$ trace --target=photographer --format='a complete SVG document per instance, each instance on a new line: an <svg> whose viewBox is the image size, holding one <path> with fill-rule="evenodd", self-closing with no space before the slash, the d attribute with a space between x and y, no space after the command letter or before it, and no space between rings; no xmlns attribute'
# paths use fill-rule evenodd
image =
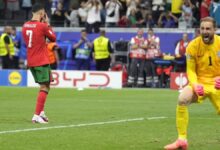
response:
<svg viewBox="0 0 220 150"><path fill-rule="evenodd" d="M87 33L86 30L81 30L81 38L73 47L75 50L75 56L77 68L77 70L90 70L90 60L92 44L87 37Z"/></svg>
<svg viewBox="0 0 220 150"><path fill-rule="evenodd" d="M120 0L110 0L108 1L107 1L105 6L106 10L106 27L114 27L116 26L118 21L119 21L120 14L119 10L120 10L121 7L122 9L122 4L118 1Z"/></svg>

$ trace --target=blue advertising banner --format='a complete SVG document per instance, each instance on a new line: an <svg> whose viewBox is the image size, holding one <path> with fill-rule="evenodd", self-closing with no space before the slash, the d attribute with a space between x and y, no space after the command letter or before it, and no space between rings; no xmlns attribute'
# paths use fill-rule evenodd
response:
<svg viewBox="0 0 220 150"><path fill-rule="evenodd" d="M0 70L0 86L27 86L27 71L25 70Z"/></svg>

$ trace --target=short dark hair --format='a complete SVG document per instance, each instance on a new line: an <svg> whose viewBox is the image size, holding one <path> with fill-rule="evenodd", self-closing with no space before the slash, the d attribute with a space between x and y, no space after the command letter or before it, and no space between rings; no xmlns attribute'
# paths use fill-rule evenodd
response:
<svg viewBox="0 0 220 150"><path fill-rule="evenodd" d="M81 32L86 32L87 33L86 29L82 29Z"/></svg>
<svg viewBox="0 0 220 150"><path fill-rule="evenodd" d="M211 22L212 23L214 28L218 27L217 26L216 21L215 22L214 18L210 17L204 17L206 18L202 18L200 21L200 25L202 22Z"/></svg>
<svg viewBox="0 0 220 150"><path fill-rule="evenodd" d="M14 26L12 26L12 30L16 31L16 27Z"/></svg>
<svg viewBox="0 0 220 150"><path fill-rule="evenodd" d="M43 5L39 3L35 3L32 7L32 12L35 13L39 11L40 10L44 9L44 6Z"/></svg>
<svg viewBox="0 0 220 150"><path fill-rule="evenodd" d="M106 33L105 30L100 30L100 34L101 36L105 36Z"/></svg>

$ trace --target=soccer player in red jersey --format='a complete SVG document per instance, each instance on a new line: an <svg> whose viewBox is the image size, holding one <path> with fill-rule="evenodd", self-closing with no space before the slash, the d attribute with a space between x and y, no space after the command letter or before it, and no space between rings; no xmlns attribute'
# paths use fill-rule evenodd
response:
<svg viewBox="0 0 220 150"><path fill-rule="evenodd" d="M51 27L50 28L49 20L44 8L41 4L35 3L32 8L32 12L33 16L31 20L26 22L23 26L22 29L22 33L25 43L27 47L27 63L35 80L36 83L39 83L40 87L40 90L38 94L36 106L35 113L32 119L33 124L34 123L46 123L48 122L48 118L46 116L44 112L44 105L46 101L47 96L50 89L50 82L52 77L51 75L51 71L49 59L46 42L47 37L50 41L55 42L56 40L56 36Z"/></svg>

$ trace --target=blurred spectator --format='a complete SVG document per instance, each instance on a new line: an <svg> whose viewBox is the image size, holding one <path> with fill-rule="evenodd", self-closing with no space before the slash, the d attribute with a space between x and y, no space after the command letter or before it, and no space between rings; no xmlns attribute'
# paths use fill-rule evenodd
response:
<svg viewBox="0 0 220 150"><path fill-rule="evenodd" d="M19 9L19 0L8 0L6 1L7 5L6 3L7 7L7 8L11 13L10 19L11 17L11 19L15 19L15 15L18 10L19 12L20 7Z"/></svg>
<svg viewBox="0 0 220 150"><path fill-rule="evenodd" d="M172 14L176 16L178 19L182 14L182 12L181 7L183 3L183 0L172 0L171 6L171 10Z"/></svg>
<svg viewBox="0 0 220 150"><path fill-rule="evenodd" d="M120 10L120 14L121 16L126 15L127 9L126 0L119 0L122 5L122 8Z"/></svg>
<svg viewBox="0 0 220 150"><path fill-rule="evenodd" d="M158 21L159 17L160 17L161 13L165 11L165 0L153 0L152 3L152 14L154 21Z"/></svg>
<svg viewBox="0 0 220 150"><path fill-rule="evenodd" d="M15 53L14 48L14 44L11 37L10 36L12 32L12 28L9 26L5 26L4 28L4 32L2 34L0 38L0 56L2 59L2 69L9 69L13 68L13 58Z"/></svg>
<svg viewBox="0 0 220 150"><path fill-rule="evenodd" d="M142 14L142 11L140 6L137 6L136 11L136 15L135 13L136 18L136 22L137 20L136 25L138 27L144 27L145 23L144 25L145 21L145 20Z"/></svg>
<svg viewBox="0 0 220 150"><path fill-rule="evenodd" d="M143 9L141 10L143 10L146 12L142 15L145 15L151 13L152 13L152 0L140 0L139 6Z"/></svg>
<svg viewBox="0 0 220 150"><path fill-rule="evenodd" d="M87 9L88 13L87 19L86 26L87 33L92 33L94 28L94 32L97 33L100 31L99 27L100 29L101 17L101 9L103 8L102 6L102 2L101 4L100 0L88 0L88 1L85 5Z"/></svg>
<svg viewBox="0 0 220 150"><path fill-rule="evenodd" d="M106 2L110 0L100 0L102 4L102 6L105 6Z"/></svg>
<svg viewBox="0 0 220 150"><path fill-rule="evenodd" d="M80 26L83 27L86 25L87 15L87 11L85 6L87 6L85 4L87 3L85 1L81 1L80 6L78 10L79 20L80 18L79 23L80 21Z"/></svg>
<svg viewBox="0 0 220 150"><path fill-rule="evenodd" d="M192 8L193 20L193 27L199 27L200 21L200 8L202 0L188 0Z"/></svg>
<svg viewBox="0 0 220 150"><path fill-rule="evenodd" d="M65 15L67 15L63 8L63 4L60 2L58 2L56 10L54 12L51 17L51 22L53 26L63 27L64 25Z"/></svg>
<svg viewBox="0 0 220 150"><path fill-rule="evenodd" d="M30 11L31 11L32 5L32 1L30 0L22 0L22 2L21 6L24 11L25 9L25 19L28 20Z"/></svg>
<svg viewBox="0 0 220 150"><path fill-rule="evenodd" d="M139 0L126 0L127 9L126 14L127 18L131 13L131 12L133 9L136 10L136 8L139 4Z"/></svg>
<svg viewBox="0 0 220 150"><path fill-rule="evenodd" d="M189 42L190 42L188 38L188 34L186 33L184 33L181 40L177 43L175 50L175 56L174 67L175 71L179 71L184 72L186 71L186 55L185 57L186 50L187 45L188 47ZM181 63L178 63L179 62Z"/></svg>
<svg viewBox="0 0 220 150"><path fill-rule="evenodd" d="M155 23L151 14L147 14L146 17L146 27L148 28L152 28L156 26L156 23Z"/></svg>
<svg viewBox="0 0 220 150"><path fill-rule="evenodd" d="M75 6L79 6L79 0L59 0L63 5L63 9L66 11L70 9L72 9L70 8L74 5Z"/></svg>
<svg viewBox="0 0 220 150"><path fill-rule="evenodd" d="M59 0L52 0L51 4L52 2L51 7L51 14L54 14L56 9L57 9L57 7Z"/></svg>
<svg viewBox="0 0 220 150"><path fill-rule="evenodd" d="M183 28L192 28L193 24L193 14L192 10L193 6L191 2L189 1L191 0L184 0L184 2L182 6L182 15L179 19L179 27L181 26Z"/></svg>
<svg viewBox="0 0 220 150"><path fill-rule="evenodd" d="M133 10L132 8L128 17L130 27L136 27L137 23L136 13L136 9L133 8Z"/></svg>
<svg viewBox="0 0 220 150"><path fill-rule="evenodd" d="M44 1L45 11L49 18L51 18L51 12L52 4L52 0L46 0ZM34 4L33 0L32 2L32 6ZM36 1L35 2L36 4Z"/></svg>
<svg viewBox="0 0 220 150"><path fill-rule="evenodd" d="M5 18L5 0L0 0L0 18L3 19Z"/></svg>
<svg viewBox="0 0 220 150"><path fill-rule="evenodd" d="M166 6L165 10L167 11L171 11L172 0L166 0L166 4L165 8Z"/></svg>
<svg viewBox="0 0 220 150"><path fill-rule="evenodd" d="M16 31L16 27L12 27L12 30L11 37L14 44L14 49L15 53L13 57L13 62L12 66L13 64L13 69L19 69L19 57L21 45L21 34Z"/></svg>
<svg viewBox="0 0 220 150"><path fill-rule="evenodd" d="M128 27L129 25L129 19L125 16L127 15L123 15L120 19L118 23L118 27Z"/></svg>
<svg viewBox="0 0 220 150"><path fill-rule="evenodd" d="M59 47L56 42L48 42L47 45L48 52L50 64L51 69L56 70L58 65L59 65L59 61L60 59L59 55L59 51L61 51Z"/></svg>
<svg viewBox="0 0 220 150"><path fill-rule="evenodd" d="M100 36L95 39L93 43L93 58L95 59L96 63L96 70L101 71L108 71L109 67L110 69L111 57L112 59L111 53L113 53L113 49L112 49L110 41L105 35L105 30L101 30L100 35Z"/></svg>
<svg viewBox="0 0 220 150"><path fill-rule="evenodd" d="M176 26L177 21L178 23L178 18L175 16L170 12L165 12L161 13L161 14L158 21L158 25L159 27L168 28L175 28Z"/></svg>
<svg viewBox="0 0 220 150"><path fill-rule="evenodd" d="M122 8L122 4L117 0L110 0L108 1L107 1L105 6L106 10L106 18L105 23L106 21L106 27L116 27L117 24L119 20L120 14L119 15L120 11L119 13L120 8Z"/></svg>
<svg viewBox="0 0 220 150"><path fill-rule="evenodd" d="M208 0L202 0L202 2L200 8L200 19L204 18L208 16L209 16L209 11L210 1Z"/></svg>
<svg viewBox="0 0 220 150"><path fill-rule="evenodd" d="M92 44L88 38L87 39L87 35L86 30L81 30L81 38L76 44L75 43L73 47L75 51L75 58L76 62L77 70L90 70L90 60L91 54Z"/></svg>
<svg viewBox="0 0 220 150"><path fill-rule="evenodd" d="M158 76L156 72L156 65L154 63L154 59L159 57L161 56L160 47L160 38L154 34L154 32L152 28L149 28L148 32L148 36L147 40L148 44L146 54L145 68L146 76L146 86L149 87L154 87L154 88L159 86L159 80Z"/></svg>
<svg viewBox="0 0 220 150"><path fill-rule="evenodd" d="M184 57L185 57L186 47L187 47L189 43L188 34L186 33L184 33L181 40L177 43L175 50L175 55L177 58Z"/></svg>
<svg viewBox="0 0 220 150"><path fill-rule="evenodd" d="M76 5L73 5L71 9L70 15L66 15L66 17L70 23L70 27L79 27L79 23L78 10Z"/></svg>
<svg viewBox="0 0 220 150"><path fill-rule="evenodd" d="M64 4L64 9L70 9L68 8L74 5L75 6L80 6L80 3L83 1L88 1L86 0L62 0Z"/></svg>
<svg viewBox="0 0 220 150"><path fill-rule="evenodd" d="M144 72L145 54L147 46L147 41L144 37L144 30L141 28L139 28L136 36L131 38L130 45L130 51L129 56L131 60L130 64L128 80L128 86L131 87L135 86L135 85L136 77L137 79L137 84L136 84L138 87L142 87L144 84Z"/></svg>
<svg viewBox="0 0 220 150"><path fill-rule="evenodd" d="M210 11L210 16L213 17L217 24L217 27L220 27L220 1L218 0L214 0L211 2Z"/></svg>

